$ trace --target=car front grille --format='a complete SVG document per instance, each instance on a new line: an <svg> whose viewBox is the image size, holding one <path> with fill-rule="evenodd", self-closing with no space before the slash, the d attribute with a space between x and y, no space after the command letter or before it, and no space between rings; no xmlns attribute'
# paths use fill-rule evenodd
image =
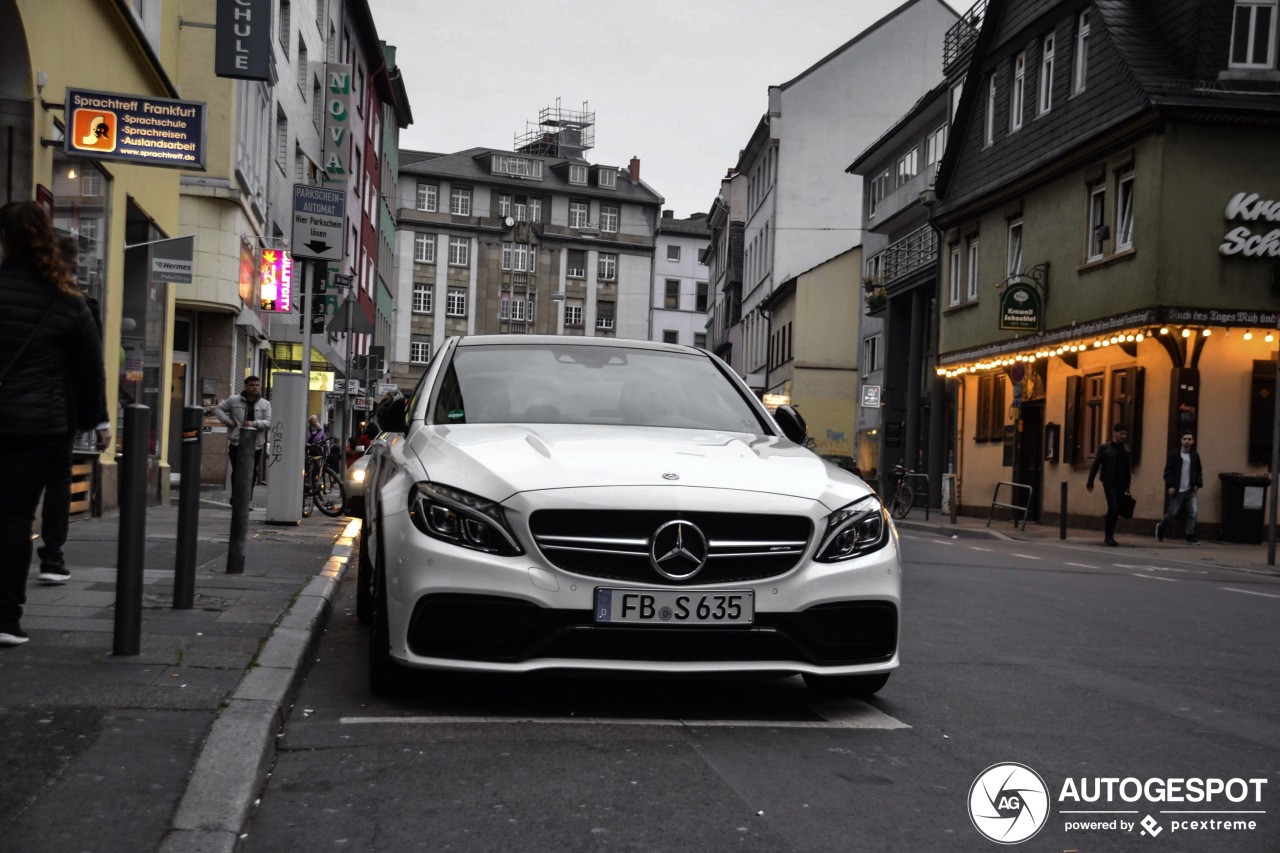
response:
<svg viewBox="0 0 1280 853"><path fill-rule="evenodd" d="M592 510L537 510L530 516L530 526L539 550L552 564L564 570L588 577L665 585L737 583L780 576L796 567L812 535L813 525L807 517L762 514L694 512ZM694 576L683 580L667 578L655 571L650 558L650 548L658 527L678 519L696 524L708 542L707 562Z"/></svg>
<svg viewBox="0 0 1280 853"><path fill-rule="evenodd" d="M752 626L676 628L665 626L632 627L594 624L589 611L547 609L516 599L477 595L439 594L422 597L415 608L408 630L408 645L413 654L447 659L513 663L538 658L557 658L582 661L725 662L799 662L831 666L890 660L897 647L897 608L892 602L857 601L822 604L797 613L758 613Z"/></svg>

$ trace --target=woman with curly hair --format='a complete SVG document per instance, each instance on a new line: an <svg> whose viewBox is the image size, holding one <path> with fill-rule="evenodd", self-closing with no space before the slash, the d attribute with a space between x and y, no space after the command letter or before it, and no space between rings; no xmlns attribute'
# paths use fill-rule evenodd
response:
<svg viewBox="0 0 1280 853"><path fill-rule="evenodd" d="M95 428L105 397L105 378L100 337L89 309L59 249L56 233L44 208L34 202L13 202L0 208L0 326L0 470L5 471L6 485L0 492L0 647L21 645L30 639L20 626L31 559L33 522L42 487L62 468L71 467L71 449L76 432Z"/></svg>

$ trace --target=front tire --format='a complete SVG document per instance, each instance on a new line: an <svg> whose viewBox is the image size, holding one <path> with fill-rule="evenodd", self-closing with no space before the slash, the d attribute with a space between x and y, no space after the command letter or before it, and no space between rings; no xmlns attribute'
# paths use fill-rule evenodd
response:
<svg viewBox="0 0 1280 853"><path fill-rule="evenodd" d="M374 573L374 568L369 556L367 526L362 523L361 531L359 537L359 554L357 576L356 607L357 620L363 624L368 624L372 621L374 613L373 583Z"/></svg>
<svg viewBox="0 0 1280 853"><path fill-rule="evenodd" d="M891 673L883 673L871 675L853 675L833 676L804 673L802 677L807 687L812 691L826 695L847 696L858 698L869 698L883 688L889 679Z"/></svg>
<svg viewBox="0 0 1280 853"><path fill-rule="evenodd" d="M385 570L383 550L380 546L377 559L373 567L372 615L372 628L369 641L369 661L368 670L370 689L375 695L394 695L402 687L402 673L390 654L390 643Z"/></svg>

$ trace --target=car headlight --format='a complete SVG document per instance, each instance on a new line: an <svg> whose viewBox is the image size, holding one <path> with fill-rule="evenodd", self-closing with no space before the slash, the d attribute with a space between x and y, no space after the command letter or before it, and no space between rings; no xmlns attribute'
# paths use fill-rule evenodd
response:
<svg viewBox="0 0 1280 853"><path fill-rule="evenodd" d="M821 562L836 562L858 557L880 549L888 542L890 527L888 514L879 498L874 495L869 495L832 513L828 520L827 528L815 559Z"/></svg>
<svg viewBox="0 0 1280 853"><path fill-rule="evenodd" d="M463 547L504 556L515 556L525 553L508 527L502 508L496 503L466 492L436 483L419 482L410 493L409 515L416 527L428 536Z"/></svg>
<svg viewBox="0 0 1280 853"><path fill-rule="evenodd" d="M363 483L366 477L366 470L362 468L356 468L354 467L349 470L348 475L349 479L354 483Z"/></svg>

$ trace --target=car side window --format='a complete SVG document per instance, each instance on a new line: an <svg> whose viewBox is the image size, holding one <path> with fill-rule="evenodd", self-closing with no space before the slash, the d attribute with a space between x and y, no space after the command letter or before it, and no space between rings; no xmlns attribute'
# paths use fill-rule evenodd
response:
<svg viewBox="0 0 1280 853"><path fill-rule="evenodd" d="M433 422L437 424L451 424L466 423L465 411L461 391L454 366L450 364L442 381L434 412Z"/></svg>

